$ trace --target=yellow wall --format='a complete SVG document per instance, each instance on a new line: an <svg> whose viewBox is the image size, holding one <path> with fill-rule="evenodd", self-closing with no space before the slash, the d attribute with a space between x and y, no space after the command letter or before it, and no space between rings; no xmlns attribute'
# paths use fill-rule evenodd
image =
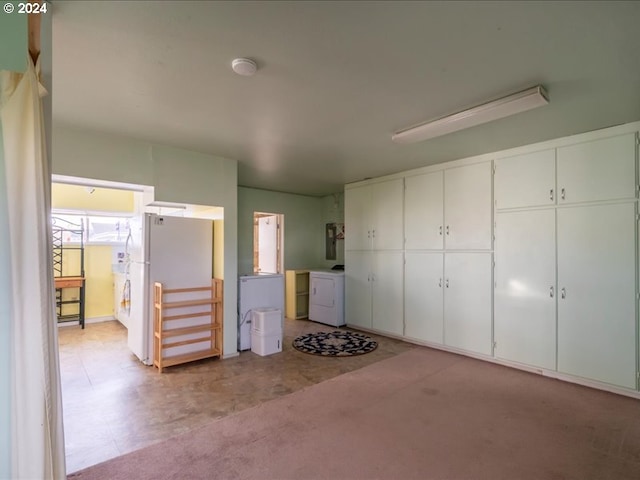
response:
<svg viewBox="0 0 640 480"><path fill-rule="evenodd" d="M114 289L112 271L112 246L105 246L91 245L85 247L85 318L88 319L96 317L113 316L114 312ZM77 276L80 272L80 259L78 251L65 251L63 261L63 276ZM63 299L76 299L78 295L78 289L63 289ZM65 306L63 313L77 312L77 305Z"/></svg>
<svg viewBox="0 0 640 480"><path fill-rule="evenodd" d="M214 220L213 223L213 277L219 279L224 279L224 220Z"/></svg>
<svg viewBox="0 0 640 480"><path fill-rule="evenodd" d="M122 212L126 212L130 213L134 212L134 192L125 190L119 190L100 188L95 188L91 194L87 187L77 185L52 183L52 209L69 209L87 211Z"/></svg>

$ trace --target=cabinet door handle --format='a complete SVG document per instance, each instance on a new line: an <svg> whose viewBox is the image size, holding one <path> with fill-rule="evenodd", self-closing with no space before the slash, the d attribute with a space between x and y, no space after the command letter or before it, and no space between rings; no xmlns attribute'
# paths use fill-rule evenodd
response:
<svg viewBox="0 0 640 480"><path fill-rule="evenodd" d="M446 279L445 283L445 287L448 288L449 288L449 279Z"/></svg>
<svg viewBox="0 0 640 480"><path fill-rule="evenodd" d="M314 286L313 291L313 295L316 295L316 289Z"/></svg>
<svg viewBox="0 0 640 480"><path fill-rule="evenodd" d="M564 200L565 200L565 188L562 188L561 191L561 199Z"/></svg>
<svg viewBox="0 0 640 480"><path fill-rule="evenodd" d="M552 200L553 202L554 198L554 189L550 189L550 200Z"/></svg>
<svg viewBox="0 0 640 480"><path fill-rule="evenodd" d="M567 289L563 288L561 290L561 298L564 299L566 298L566 290Z"/></svg>
<svg viewBox="0 0 640 480"><path fill-rule="evenodd" d="M440 278L439 281L438 285L441 289L442 285L442 278Z"/></svg>
<svg viewBox="0 0 640 480"><path fill-rule="evenodd" d="M375 229L373 229L372 232L372 238L375 238Z"/></svg>
<svg viewBox="0 0 640 480"><path fill-rule="evenodd" d="M442 236L443 232L443 227L441 226L443 225L439 226L439 235Z"/></svg>
<svg viewBox="0 0 640 480"><path fill-rule="evenodd" d="M371 232L369 229L367 233L369 239L370 237L371 239Z"/></svg>
<svg viewBox="0 0 640 480"><path fill-rule="evenodd" d="M553 298L554 296L554 287L552 286L550 286L550 298Z"/></svg>
<svg viewBox="0 0 640 480"><path fill-rule="evenodd" d="M446 235L449 235L449 231L450 231L449 225L447 225L446 228Z"/></svg>

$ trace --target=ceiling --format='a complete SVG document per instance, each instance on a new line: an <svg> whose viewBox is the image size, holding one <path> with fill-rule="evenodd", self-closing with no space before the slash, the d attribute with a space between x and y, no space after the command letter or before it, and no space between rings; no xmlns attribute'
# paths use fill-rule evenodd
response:
<svg viewBox="0 0 640 480"><path fill-rule="evenodd" d="M55 123L108 132L238 160L239 185L320 196L341 190L345 183L624 123L640 119L640 2L451 2L200 1L53 1L53 113ZM390 134L399 129L445 115L542 83L550 95L550 105L505 119L415 144L403 145L392 143ZM255 59L260 68L254 77L238 77L230 68L232 59L243 56Z"/></svg>

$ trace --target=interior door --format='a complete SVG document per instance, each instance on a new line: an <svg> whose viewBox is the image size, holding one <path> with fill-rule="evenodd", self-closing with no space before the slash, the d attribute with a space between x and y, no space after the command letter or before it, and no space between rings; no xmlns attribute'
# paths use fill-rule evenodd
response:
<svg viewBox="0 0 640 480"><path fill-rule="evenodd" d="M496 344L495 353L496 357L552 370L556 370L556 300L555 209L497 213L496 218L495 276L494 340Z"/></svg>
<svg viewBox="0 0 640 480"><path fill-rule="evenodd" d="M636 388L636 366L635 225L635 204L628 203L615 205L600 205L558 209L558 286L559 290L558 307L558 371L629 388Z"/></svg>
<svg viewBox="0 0 640 480"><path fill-rule="evenodd" d="M415 252L406 252L405 257L405 274L404 307L405 326L404 335L416 339L428 342L443 344L443 253Z"/></svg>

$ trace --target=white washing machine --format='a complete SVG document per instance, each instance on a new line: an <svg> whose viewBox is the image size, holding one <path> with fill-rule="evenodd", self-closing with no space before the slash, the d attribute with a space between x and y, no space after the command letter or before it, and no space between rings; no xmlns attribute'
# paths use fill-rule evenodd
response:
<svg viewBox="0 0 640 480"><path fill-rule="evenodd" d="M338 327L339 326L345 325L344 316L344 271L310 271L309 315L308 319L321 323Z"/></svg>

